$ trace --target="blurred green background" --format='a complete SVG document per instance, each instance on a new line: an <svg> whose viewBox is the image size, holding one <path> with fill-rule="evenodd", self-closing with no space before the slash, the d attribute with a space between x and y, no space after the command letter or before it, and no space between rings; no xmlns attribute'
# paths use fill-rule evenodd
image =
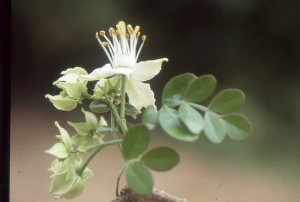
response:
<svg viewBox="0 0 300 202"><path fill-rule="evenodd" d="M59 133L53 122L57 120L73 134L66 121L84 121L79 107L70 113L57 111L43 95L48 94L57 95L59 91L51 83L58 79L61 71L78 66L83 67L89 72L108 63L108 59L95 38L95 32L113 27L121 20L141 27L141 34L147 35L147 40L139 57L139 61L149 60L167 57L169 62L163 64L161 73L149 82L156 95L157 106L161 106L161 95L163 87L172 77L182 73L190 72L196 75L213 74L218 80L217 92L226 88L239 88L245 92L247 99L245 104L239 112L247 116L253 124L253 134L251 138L240 142L233 141L228 138L220 145L214 145L203 135L196 143L181 143L168 137L158 130L153 134L153 144L167 144L178 149L182 157L181 164L173 170L165 174L154 173L157 187L193 201L300 201L300 63L300 2L296 0L242 0L172 0L104 0L100 1L60 0L28 1L12 0L12 96L11 155L11 201L53 201L53 196L47 193L50 182L50 172L46 170L54 159L49 155L44 154L44 150L49 149L56 141L54 135ZM101 163L89 166L96 171L93 181L87 184L87 190L78 201L108 201L114 199L114 182L121 165L117 150L108 149L106 154L101 157L108 161L104 169ZM105 181L100 178L107 166L112 173L105 174ZM116 155L116 162L110 163Z"/></svg>

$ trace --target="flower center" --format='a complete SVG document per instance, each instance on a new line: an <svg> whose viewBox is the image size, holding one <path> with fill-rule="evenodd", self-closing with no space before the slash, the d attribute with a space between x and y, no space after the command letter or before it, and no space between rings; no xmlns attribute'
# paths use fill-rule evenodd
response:
<svg viewBox="0 0 300 202"><path fill-rule="evenodd" d="M139 31L140 27L136 26L134 30L131 25L127 25L128 34L126 33L125 24L122 20L116 27L118 29L110 28L109 33L112 39L111 42L108 37L105 36L105 31L101 31L96 33L96 37L104 50L109 59L111 64L112 64L113 68L122 67L132 68L136 62L142 47L146 39L145 35L142 36L142 41L143 41L138 50L136 49L138 40L140 33ZM106 41L100 41L99 35L104 37Z"/></svg>

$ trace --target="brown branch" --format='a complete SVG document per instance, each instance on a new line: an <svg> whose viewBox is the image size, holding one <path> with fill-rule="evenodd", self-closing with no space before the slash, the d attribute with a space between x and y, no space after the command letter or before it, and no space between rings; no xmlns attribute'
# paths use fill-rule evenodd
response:
<svg viewBox="0 0 300 202"><path fill-rule="evenodd" d="M151 195L147 196L141 196L136 194L127 186L120 192L120 196L116 199L110 202L188 202L187 200L183 198L179 198L167 193L166 193L162 190L156 189L158 188L153 188L153 192Z"/></svg>

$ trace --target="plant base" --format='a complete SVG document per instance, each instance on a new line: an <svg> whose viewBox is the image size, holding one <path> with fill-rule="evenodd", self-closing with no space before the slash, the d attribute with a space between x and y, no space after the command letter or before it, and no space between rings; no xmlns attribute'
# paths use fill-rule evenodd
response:
<svg viewBox="0 0 300 202"><path fill-rule="evenodd" d="M120 196L116 199L110 202L189 202L185 199L176 197L156 188L153 188L153 192L151 195L147 196L141 196L136 194L127 186L121 191L120 192Z"/></svg>

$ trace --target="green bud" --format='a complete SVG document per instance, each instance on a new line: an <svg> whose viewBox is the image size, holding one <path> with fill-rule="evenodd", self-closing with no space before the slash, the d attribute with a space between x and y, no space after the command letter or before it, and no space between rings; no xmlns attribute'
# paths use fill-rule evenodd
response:
<svg viewBox="0 0 300 202"><path fill-rule="evenodd" d="M102 113L110 111L110 108L107 103L104 102L99 100L95 100L97 101L92 101L89 107L91 110L92 111L96 113Z"/></svg>

